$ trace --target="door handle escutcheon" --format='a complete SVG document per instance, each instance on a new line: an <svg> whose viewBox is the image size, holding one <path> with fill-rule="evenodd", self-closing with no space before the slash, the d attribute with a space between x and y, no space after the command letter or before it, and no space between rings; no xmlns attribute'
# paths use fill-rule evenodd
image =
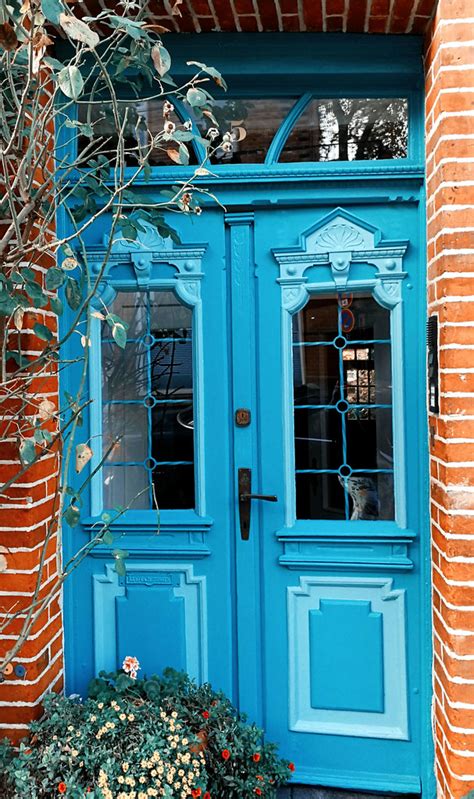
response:
<svg viewBox="0 0 474 799"><path fill-rule="evenodd" d="M251 493L251 469L247 468L238 468L238 490L239 512L241 539L245 541L249 540L250 529L251 507L251 500L254 499L264 501L277 502L279 498L275 495L255 494Z"/></svg>

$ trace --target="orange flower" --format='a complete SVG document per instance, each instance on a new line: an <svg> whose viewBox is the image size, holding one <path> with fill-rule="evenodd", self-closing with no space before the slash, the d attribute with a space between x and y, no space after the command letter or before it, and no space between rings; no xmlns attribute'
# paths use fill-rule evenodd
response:
<svg viewBox="0 0 474 799"><path fill-rule="evenodd" d="M60 782L58 786L58 791L61 795L62 794L66 793L67 788L66 783L62 782Z"/></svg>
<svg viewBox="0 0 474 799"><path fill-rule="evenodd" d="M195 788L197 789L193 789L191 793L192 795L193 799L196 799L201 796L201 788Z"/></svg>
<svg viewBox="0 0 474 799"><path fill-rule="evenodd" d="M260 796L261 794L262 796L262 790L259 788L255 788L255 793Z"/></svg>
<svg viewBox="0 0 474 799"><path fill-rule="evenodd" d="M210 792L206 791L204 794L203 799L211 799L211 795Z"/></svg>
<svg viewBox="0 0 474 799"><path fill-rule="evenodd" d="M202 715L204 719L209 719L210 715L208 711L207 710L202 712Z"/></svg>
<svg viewBox="0 0 474 799"><path fill-rule="evenodd" d="M257 763L259 762L261 758L261 754L257 752L258 753L254 753L252 757L253 761Z"/></svg>
<svg viewBox="0 0 474 799"><path fill-rule="evenodd" d="M293 772L295 771L295 764L292 762L291 761L288 765L288 769Z"/></svg>
<svg viewBox="0 0 474 799"><path fill-rule="evenodd" d="M222 758L226 761L230 758L230 752L228 749L224 749L221 754Z"/></svg>

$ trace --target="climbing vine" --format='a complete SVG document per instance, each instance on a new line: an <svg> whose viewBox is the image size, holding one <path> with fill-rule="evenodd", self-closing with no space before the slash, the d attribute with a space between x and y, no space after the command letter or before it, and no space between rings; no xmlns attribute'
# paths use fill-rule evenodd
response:
<svg viewBox="0 0 474 799"><path fill-rule="evenodd" d="M58 560L58 580L44 589L46 564L54 537L60 533L62 519L73 528L80 523L83 496L91 475L73 489L67 482L71 469L80 475L93 455L94 441L76 443L86 407L93 401L85 392L91 340L91 319L96 315L108 326L117 347L125 348L127 323L104 306L99 310L92 304L117 237L134 241L147 222L163 237L177 240L168 213L199 214L201 197L210 193L197 179L207 175L207 159L216 148L232 148L231 134L219 136L211 90L225 90L225 83L216 68L190 61L190 77L178 84L172 77L172 58L161 37L166 30L152 22L145 0L121 2L92 16L79 18L76 6L66 0L11 0L0 7L0 365L2 375L0 393L3 456L16 465L0 486L1 504L8 509L26 476L42 472L37 466L48 459L57 478L47 528L41 543L35 589L26 605L3 606L0 634L20 626L13 645L0 663L0 673L17 654L43 610L60 592L65 579L98 543L115 544L111 526L128 508L120 507L102 517L94 533L65 564ZM152 203L144 190L156 163L189 165L192 145L197 138L205 155L188 180L173 185ZM73 367L79 371L76 394L55 395L55 379L72 365L62 357L64 343L77 335L83 348ZM100 219L109 241L99 270L92 276L87 263L86 232ZM159 125L140 110L148 100L159 113ZM113 549L117 571L123 573L125 552ZM2 548L0 570L8 569L9 549ZM181 14L179 0L173 6L172 13ZM62 323L67 307L72 323ZM58 212L67 223L57 228ZM108 456L110 449L101 456L100 466ZM185 112L177 117L176 104Z"/></svg>

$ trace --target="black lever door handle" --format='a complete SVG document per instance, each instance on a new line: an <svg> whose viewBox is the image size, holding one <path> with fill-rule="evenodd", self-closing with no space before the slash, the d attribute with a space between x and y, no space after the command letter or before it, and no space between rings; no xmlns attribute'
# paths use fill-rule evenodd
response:
<svg viewBox="0 0 474 799"><path fill-rule="evenodd" d="M241 539L245 541L249 540L250 529L251 507L251 499L273 502L277 502L278 498L274 495L256 494L251 493L251 469L247 468L239 468L238 473L238 489L239 515Z"/></svg>
<svg viewBox="0 0 474 799"><path fill-rule="evenodd" d="M268 495L248 493L239 494L239 499L244 501L248 501L253 499L258 500L273 502L279 501L276 495Z"/></svg>

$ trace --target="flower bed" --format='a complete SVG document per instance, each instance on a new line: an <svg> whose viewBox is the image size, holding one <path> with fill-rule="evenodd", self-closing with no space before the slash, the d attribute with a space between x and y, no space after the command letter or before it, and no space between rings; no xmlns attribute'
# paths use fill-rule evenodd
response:
<svg viewBox="0 0 474 799"><path fill-rule="evenodd" d="M102 674L90 684L88 698L83 702L77 697L47 696L44 717L32 725L29 739L16 750L5 743L0 753L0 795L6 799L43 799L63 795L72 799L147 799L155 796L170 799L240 799L257 796L272 799L277 787L286 783L294 768L293 764L279 758L275 745L264 742L262 731L237 712L225 695L212 690L210 685L197 686L184 674L167 669L162 677L137 679L139 664L133 659L126 659L120 673Z"/></svg>

